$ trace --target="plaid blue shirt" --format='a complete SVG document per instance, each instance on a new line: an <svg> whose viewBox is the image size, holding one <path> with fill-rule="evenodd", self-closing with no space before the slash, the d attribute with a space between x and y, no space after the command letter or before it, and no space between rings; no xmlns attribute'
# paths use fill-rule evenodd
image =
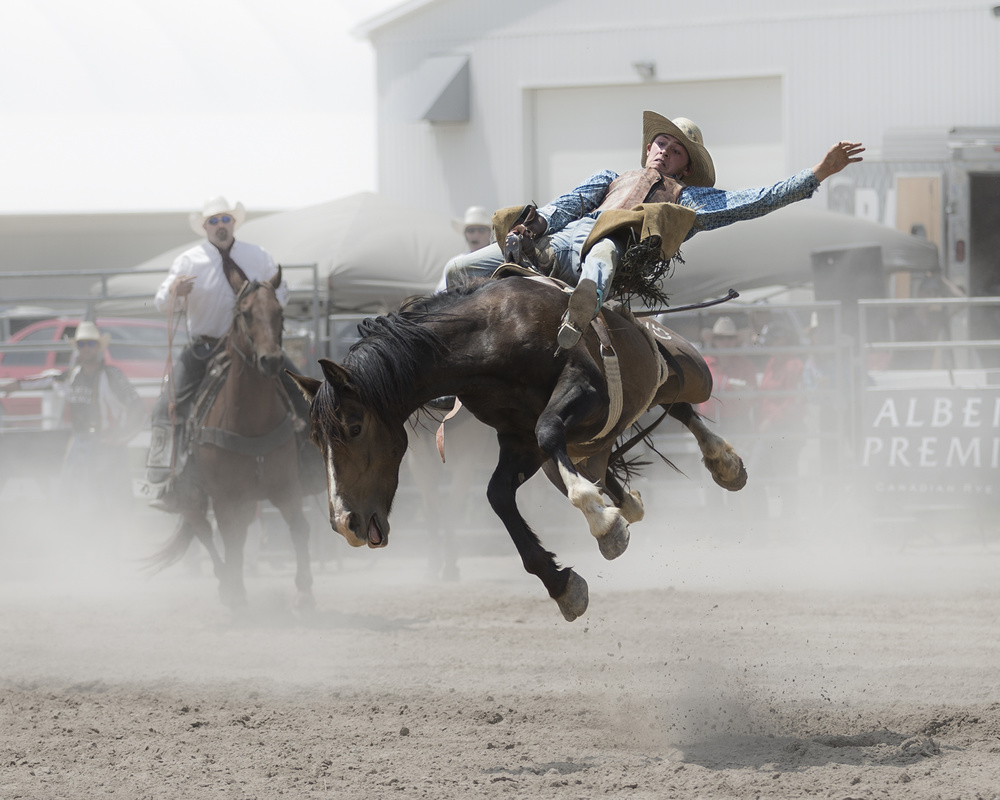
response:
<svg viewBox="0 0 1000 800"><path fill-rule="evenodd" d="M685 239L689 239L700 230L717 229L739 221L760 217L792 203L811 197L821 185L810 168L772 186L730 191L707 187L687 186L680 193L679 204L696 212L696 221ZM606 170L593 175L576 188L538 209L538 214L548 221L547 234L555 233L574 221L586 217L596 217L600 213L596 210L606 195L611 182L618 177L617 173Z"/></svg>

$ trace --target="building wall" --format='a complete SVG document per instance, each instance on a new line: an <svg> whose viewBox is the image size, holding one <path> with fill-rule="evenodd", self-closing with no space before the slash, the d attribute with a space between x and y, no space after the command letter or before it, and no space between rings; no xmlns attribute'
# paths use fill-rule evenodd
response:
<svg viewBox="0 0 1000 800"><path fill-rule="evenodd" d="M983 0L761 0L752 4L730 0L693 4L669 0L620 0L614 4L592 0L512 0L501 5L463 0L440 0L414 6L394 19L391 13L366 30L377 52L378 81L379 192L403 202L425 204L456 215L471 202L493 207L551 199L535 193L551 189L538 175L547 160L569 158L544 139L545 114L535 112L535 103L553 98L562 105L561 117L575 124L578 136L564 150L585 149L590 137L598 141L589 172L613 165L597 160L634 149L637 167L641 117L615 107L608 113L598 102L601 96L627 94L669 116L696 116L685 108L656 107L655 103L681 86L703 86L709 124L702 124L709 149L714 141L739 142L741 132L774 125L773 95L768 95L766 111L723 101L710 88L721 85L728 91L740 81L777 81L781 135L764 143L759 182L769 182L816 163L830 145L843 138L863 141L876 159L887 128L997 125L1000 117L1000 20ZM470 57L471 115L468 122L441 124L402 118L397 108L408 79L429 55L466 54ZM718 185L735 187L754 170L724 170L721 160ZM643 82L633 67L638 60L656 63L655 79ZM737 164L741 155L737 146L730 163Z"/></svg>

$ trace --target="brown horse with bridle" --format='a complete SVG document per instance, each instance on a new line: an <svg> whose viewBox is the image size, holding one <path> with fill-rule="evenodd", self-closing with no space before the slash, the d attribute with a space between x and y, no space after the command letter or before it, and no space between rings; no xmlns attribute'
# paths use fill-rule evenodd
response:
<svg viewBox="0 0 1000 800"><path fill-rule="evenodd" d="M567 304L566 293L542 279L510 277L480 282L406 304L398 313L366 320L360 327L361 336L340 364L321 359L324 381L293 375L311 403L311 434L326 462L330 524L353 546L385 547L389 536L389 514L398 483L399 467L407 446L406 418L434 398L454 394L479 420L496 430L501 453L487 489L488 502L505 525L529 573L538 576L568 621L583 615L589 603L587 582L570 568L559 567L517 510L516 492L539 468L583 512L605 558L613 559L626 550L630 524L643 518L641 498L627 488L627 473L614 458L616 443L647 410L660 405L694 434L716 483L733 490L743 487L747 476L740 458L723 439L709 431L691 406L710 398L711 374L695 347L651 320L636 321L627 310L604 309L597 324L569 351L557 351L553 336Z"/></svg>
<svg viewBox="0 0 1000 800"><path fill-rule="evenodd" d="M210 553L224 604L239 609L247 604L243 578L244 552L248 528L255 515L258 500L268 499L280 512L289 528L297 562L295 581L300 607L314 606L308 544L309 526L303 511L297 447L290 402L278 376L285 362L282 350L283 312L275 291L281 282L281 270L268 282L249 281L239 268L228 277L236 295L233 319L219 356L208 366L205 390L193 412L191 460L177 485L182 519L171 541L148 561L154 569L161 569L179 560L196 537ZM218 553L207 514L210 500L223 544L223 554Z"/></svg>

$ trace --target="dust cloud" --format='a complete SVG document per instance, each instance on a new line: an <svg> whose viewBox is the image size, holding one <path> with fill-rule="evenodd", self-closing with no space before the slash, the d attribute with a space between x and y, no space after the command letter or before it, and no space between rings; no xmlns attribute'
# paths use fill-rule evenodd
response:
<svg viewBox="0 0 1000 800"><path fill-rule="evenodd" d="M880 514L819 482L756 484L752 462L748 487L736 495L716 487L695 459L677 461L683 475L655 462L635 484L646 504L646 519L631 526L631 546L617 561L604 561L581 516L539 475L517 495L523 514L549 549L590 583L590 610L573 624L564 622L538 580L528 574L484 497L496 442L457 425L445 433L446 464L441 465L430 428L404 462L386 550L352 549L329 529L322 498L309 504L317 610L295 609L294 558L282 520L265 506L249 535L246 570L249 609L237 614L222 606L209 560L198 545L179 564L150 577L139 567L172 533L173 520L138 501L115 519L87 519L28 481L9 480L0 493L0 721L8 735L0 747L0 783L21 797L81 796L118 785L115 797L383 796L462 798L505 794L569 798L627 791L631 797L694 796L792 798L819 791L929 799L945 785L957 796L989 796L999 777L991 751L1000 732L997 568L1000 557L995 525L946 514Z"/></svg>

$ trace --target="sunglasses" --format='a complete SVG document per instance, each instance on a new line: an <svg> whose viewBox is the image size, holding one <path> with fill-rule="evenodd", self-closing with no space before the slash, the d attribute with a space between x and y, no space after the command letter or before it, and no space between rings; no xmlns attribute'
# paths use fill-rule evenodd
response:
<svg viewBox="0 0 1000 800"><path fill-rule="evenodd" d="M223 224L227 224L233 221L233 217L229 215L223 215L219 216L213 216L207 220L208 224L213 226L217 225L221 222Z"/></svg>
<svg viewBox="0 0 1000 800"><path fill-rule="evenodd" d="M81 340L76 343L77 349L82 349L86 347L94 347L98 346L99 342L95 340Z"/></svg>

